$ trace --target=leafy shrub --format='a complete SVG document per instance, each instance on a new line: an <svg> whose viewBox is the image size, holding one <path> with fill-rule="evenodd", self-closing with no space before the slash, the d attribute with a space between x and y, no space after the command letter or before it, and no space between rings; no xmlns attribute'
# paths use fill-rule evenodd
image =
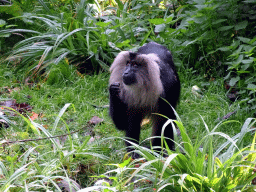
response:
<svg viewBox="0 0 256 192"><path fill-rule="evenodd" d="M93 14L94 10L87 1L82 0L76 5L75 14L72 11L55 15L24 14L21 18L28 19L33 22L33 24L37 30L17 29L9 29L0 31L4 34L8 34L18 32L27 34L33 34L33 36L22 41L17 44L16 45L9 58L11 60L17 60L17 58L22 58L21 62L16 66L18 70L23 70L32 72L33 75L37 73L47 75L52 65L58 65L64 58L68 58L71 64L78 65L92 65L97 66L99 65L106 70L107 66L106 63L109 63L112 59L112 54L109 50L107 34L105 34L105 27L109 25L109 23L98 22Z"/></svg>
<svg viewBox="0 0 256 192"><path fill-rule="evenodd" d="M16 45L9 58L12 61L22 57L20 64L16 66L19 71L21 69L27 71L29 70L32 75L39 72L48 75L52 65L56 65L65 58L69 59L69 63L85 69L90 65L94 70L100 68L107 69L113 58L120 49L125 49L130 48L131 44L136 44L143 45L149 37L154 40L155 36L148 20L155 17L159 17L167 13L167 11L159 7L160 0L150 3L144 0L138 1L131 1L125 2L117 1L116 7L107 7L105 12L110 11L111 14L107 14L102 16L98 13L100 5L95 1L95 5L89 4L89 1L82 0L78 3L71 1L58 2L62 5L58 4L40 1L40 3L45 10L38 8L33 11L36 13L26 13L20 18L31 23L34 29L33 30L23 29L1 30L2 34L21 33L30 36Z"/></svg>
<svg viewBox="0 0 256 192"><path fill-rule="evenodd" d="M19 3L15 2L12 3L11 1L2 1L4 2L0 2L0 29L6 29L14 27L18 25L15 21L9 19L12 18L14 16L18 16L22 15L22 10ZM0 53L4 53L15 45L15 43L16 43L22 39L22 35L18 34L13 34L11 37L11 34L0 34Z"/></svg>
<svg viewBox="0 0 256 192"><path fill-rule="evenodd" d="M53 65L51 69L49 70L49 74L47 80L47 84L53 85L54 84L58 84L67 83L71 81L72 81L73 77L75 73L74 66L68 65L64 60L57 65Z"/></svg>
<svg viewBox="0 0 256 192"><path fill-rule="evenodd" d="M193 144L184 127L180 120L175 121L181 132L181 142L176 141L177 145L176 152L168 151L169 155L166 159L162 157L150 150L134 144L138 151L144 158L132 161L127 160L120 164L115 164L116 169L110 170L105 174L98 177L100 179L95 183L102 184L81 190L81 192L97 190L104 191L152 191L152 189L156 191L214 191L218 192L229 191L251 191L255 188L252 184L252 180L256 177L255 166L256 155L255 152L255 145L256 133L251 145L244 148L242 144L243 137L255 123L255 119L248 118L242 127L241 132L231 138L226 134L216 131L221 125L229 122L221 122L215 126L211 132L204 121L207 134L200 140ZM221 136L227 140L215 150L213 147L213 136ZM172 120L166 123L172 123L174 125ZM143 162L140 160L147 160Z"/></svg>
<svg viewBox="0 0 256 192"><path fill-rule="evenodd" d="M256 22L256 17L255 4L251 1L247 1L233 0L229 1L215 0L186 0L180 1L179 8L174 6L172 15L167 15L163 18L149 20L156 27L153 29L159 33L156 40L168 44L170 50L174 50L173 53L176 64L183 64L185 68L193 67L200 74L206 77L217 76L225 77L232 89L235 85L238 89L240 97L243 110L252 111L256 109L255 96L256 85L255 81L255 35L254 31ZM170 28L170 25L175 28Z"/></svg>
<svg viewBox="0 0 256 192"><path fill-rule="evenodd" d="M218 48L229 53L231 53L228 59L225 63L228 67L227 69L229 72L225 79L229 80L229 85L233 87L236 86L239 90L238 94L243 100L239 101L245 104L243 109L251 111L256 109L256 80L255 78L256 74L256 59L255 55L256 51L256 38L252 39L241 37L237 37L231 45L226 47Z"/></svg>
<svg viewBox="0 0 256 192"><path fill-rule="evenodd" d="M224 64L227 54L219 49L221 47L231 45L234 39L238 34L243 37L248 36L253 37L251 30L255 24L255 11L249 6L253 5L248 1L233 0L229 1L215 0L187 0L183 1L180 1L180 6L175 9L175 6L173 9L173 13L164 17L164 22L158 24L154 29L159 29L159 24L161 26L157 40L167 43L169 41L169 49L174 50L173 54L181 60L182 60L185 66L192 67L205 74L210 75L219 74L223 75L226 68ZM167 22L171 16L175 22ZM170 25L175 28L176 29L170 28ZM246 21L249 17L250 22Z"/></svg>

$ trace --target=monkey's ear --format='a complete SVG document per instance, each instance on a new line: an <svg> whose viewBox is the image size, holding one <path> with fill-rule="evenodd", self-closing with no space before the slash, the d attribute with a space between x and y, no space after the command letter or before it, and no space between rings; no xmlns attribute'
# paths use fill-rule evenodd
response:
<svg viewBox="0 0 256 192"><path fill-rule="evenodd" d="M117 82L121 84L123 83L122 75L127 63L130 59L129 51L121 51L116 57L110 68L111 75L110 76L109 83L110 85Z"/></svg>
<svg viewBox="0 0 256 192"><path fill-rule="evenodd" d="M121 68L123 68L124 69L128 60L130 59L130 52L128 51L123 51L119 53L114 60L114 61L111 66L110 68L110 72L111 72L116 69Z"/></svg>

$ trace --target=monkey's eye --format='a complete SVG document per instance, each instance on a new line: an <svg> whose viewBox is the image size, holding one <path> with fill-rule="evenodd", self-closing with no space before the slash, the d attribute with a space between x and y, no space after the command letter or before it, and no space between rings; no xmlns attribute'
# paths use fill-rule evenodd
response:
<svg viewBox="0 0 256 192"><path fill-rule="evenodd" d="M131 63L132 66L136 66L137 64L134 62Z"/></svg>
<svg viewBox="0 0 256 192"><path fill-rule="evenodd" d="M138 63L134 62L131 62L131 65L136 68L138 67Z"/></svg>

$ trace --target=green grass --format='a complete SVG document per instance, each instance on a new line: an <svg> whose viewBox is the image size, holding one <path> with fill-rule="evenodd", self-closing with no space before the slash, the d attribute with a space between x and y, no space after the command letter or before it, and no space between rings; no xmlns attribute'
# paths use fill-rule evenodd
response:
<svg viewBox="0 0 256 192"><path fill-rule="evenodd" d="M87 176L98 175L106 172L109 168L109 164L122 162L125 152L125 147L124 142L120 139L111 137L123 137L124 133L116 130L108 114L108 108L100 108L108 104L108 73L101 73L97 75L84 75L84 77L78 76L74 70L68 79L59 80L55 83L50 85L47 82L28 85L20 81L23 75L15 75L10 68L3 65L0 70L0 99L3 101L7 99L16 99L17 103L25 102L33 107L32 111L42 116L34 121L46 128L46 132L40 131L41 135L37 135L29 125L19 116L8 115L7 118L16 123L7 129L1 128L0 140L16 140L32 138L44 137L47 131L52 135L66 134L69 131L81 130L77 133L72 134L71 137L64 142L62 151L54 152L54 144L48 140L36 141L10 145L5 148L0 148L1 160L5 163L6 167L10 166L11 162L8 158L17 156L13 161L19 161L23 153L35 146L41 153L38 158L38 162L41 166L50 159L60 159L63 167L59 174L63 176L65 171L72 178L82 183L83 187L90 185L93 179ZM222 124L216 131L225 133L231 137L240 132L241 127L246 118L251 117L253 114L248 114L239 108L239 101L232 103L227 99L223 80L219 79L210 82L205 78L201 77L191 70L180 70L179 73L182 87L180 101L177 108L177 111L188 134L193 143L200 140L206 133L205 125L201 118L202 117L211 131L216 126L219 121L218 119L235 110L238 111L227 120L237 121L237 123L232 123ZM76 154L80 147L90 133L95 140L91 144L85 145L84 150L87 150L110 157L103 160L89 156ZM103 119L103 122L90 129L87 123L93 116L97 116ZM68 103L72 103L74 107L68 107L61 117L61 119L56 128L54 123L60 111ZM195 84L203 90L203 97L201 98L193 94L191 90ZM225 140L214 135L213 145L215 149ZM141 141L151 136L151 129L142 130ZM245 145L251 144L253 136L248 133L245 138ZM65 151L70 151L73 156L68 159L63 160L62 155ZM88 166L85 173L82 172L81 165ZM14 164L14 170L19 168L20 164ZM11 94L6 90L12 89ZM100 107L95 109L94 105ZM79 170L78 174L74 173ZM14 88L18 88L15 92ZM32 115L28 114L25 117ZM56 167L60 168L57 164Z"/></svg>

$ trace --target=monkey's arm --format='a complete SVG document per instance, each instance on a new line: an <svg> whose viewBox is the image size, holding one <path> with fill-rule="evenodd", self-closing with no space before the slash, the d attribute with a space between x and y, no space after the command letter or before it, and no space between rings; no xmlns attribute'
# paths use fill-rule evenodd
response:
<svg viewBox="0 0 256 192"><path fill-rule="evenodd" d="M140 134L140 123L142 119L141 115L136 116L135 114L136 114L133 110L129 110L127 104L126 104L121 100L119 95L120 91L120 84L118 83L114 83L109 86L110 97L110 115L116 127L120 130L125 130L126 132L126 136L127 142L125 142L127 147L127 151L130 152L134 149L133 148L129 141L130 140L131 142L138 143ZM135 153L132 153L132 156L135 160L135 158L139 158L139 155Z"/></svg>
<svg viewBox="0 0 256 192"><path fill-rule="evenodd" d="M111 84L109 88L110 96L110 115L116 127L120 130L127 130L128 120L126 112L127 110L127 105L121 100L119 95L120 91L120 83L116 82L116 83Z"/></svg>

